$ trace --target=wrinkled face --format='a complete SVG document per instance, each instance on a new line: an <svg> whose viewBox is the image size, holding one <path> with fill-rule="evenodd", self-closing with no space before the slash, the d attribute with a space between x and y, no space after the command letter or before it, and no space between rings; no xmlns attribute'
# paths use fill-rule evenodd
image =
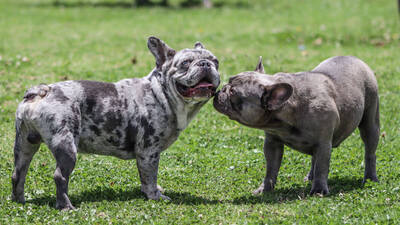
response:
<svg viewBox="0 0 400 225"><path fill-rule="evenodd" d="M209 51L202 48L197 49L185 49L177 52L173 58L163 66L163 69L167 75L175 90L185 101L203 101L213 97L220 82L218 70L218 59Z"/></svg>
<svg viewBox="0 0 400 225"><path fill-rule="evenodd" d="M262 64L262 58L261 56L254 72L253 71L243 72L235 76L231 77L228 84L224 85L222 89L215 95L213 104L216 110L226 115L231 119L235 120L245 125L256 128L263 128L267 127L273 115L273 113L282 108L286 102L293 94L293 87L288 83L277 82L273 77L265 74L263 65Z"/></svg>
<svg viewBox="0 0 400 225"><path fill-rule="evenodd" d="M268 118L269 113L263 105L262 100L265 90L265 86L259 82L256 72L243 72L241 74L231 77L228 84L224 85L220 92L216 93L213 104L216 110L226 115L231 119L235 120L245 125L258 128L264 126Z"/></svg>
<svg viewBox="0 0 400 225"><path fill-rule="evenodd" d="M148 48L155 57L156 61L156 70L162 74L163 83L167 83L168 88L173 92L175 97L184 100L185 103L191 102L196 104L200 102L204 103L213 96L220 82L220 79L218 71L218 59L199 42L196 42L193 49L184 49L178 52L171 48L161 40L156 37L149 37L148 42Z"/></svg>

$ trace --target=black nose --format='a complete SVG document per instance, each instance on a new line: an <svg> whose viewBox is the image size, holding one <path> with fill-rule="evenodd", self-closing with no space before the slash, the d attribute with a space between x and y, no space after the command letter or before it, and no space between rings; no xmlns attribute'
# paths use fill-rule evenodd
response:
<svg viewBox="0 0 400 225"><path fill-rule="evenodd" d="M197 66L205 68L210 68L211 67L211 63L209 61L205 60L202 60L198 62L197 65Z"/></svg>

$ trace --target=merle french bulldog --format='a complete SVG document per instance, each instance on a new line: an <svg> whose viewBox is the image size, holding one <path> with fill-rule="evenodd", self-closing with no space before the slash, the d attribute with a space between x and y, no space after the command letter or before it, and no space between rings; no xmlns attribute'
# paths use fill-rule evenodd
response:
<svg viewBox="0 0 400 225"><path fill-rule="evenodd" d="M115 83L108 83L93 81L68 81L45 85L36 86L26 91L23 101L19 104L16 114L16 137L14 151L15 166L12 178L12 200L24 203L24 184L27 171L32 158L43 141L48 146L56 160L56 169L54 175L56 186L56 208L69 210L74 208L68 197L68 185L69 177L75 166L77 153L85 153L115 156L122 159L136 159L141 182L141 191L150 199L170 199L159 192L161 188L157 184L157 175L160 153L171 145L194 117L199 110L214 94L220 82L217 58L200 43L196 43L194 49L184 49L177 52L155 37L149 37L148 42L148 48L155 57L156 61L156 66L150 74L143 78L125 79Z"/></svg>
<svg viewBox="0 0 400 225"><path fill-rule="evenodd" d="M380 135L378 87L373 71L362 61L356 57L346 56L331 57L324 61L311 71L292 74L284 73L278 73L272 76L265 74L261 59L254 72L243 72L230 78L229 82L216 95L214 99L214 106L216 110L247 126L260 129L265 132L264 153L267 164L267 171L264 181L254 194L273 190L281 163L284 147L286 145L298 151L312 156L311 170L304 180L312 180L311 194L317 193L324 195L329 193L327 182L332 148L338 147L358 126L365 148L365 167L364 180L378 181L376 173L376 150Z"/></svg>

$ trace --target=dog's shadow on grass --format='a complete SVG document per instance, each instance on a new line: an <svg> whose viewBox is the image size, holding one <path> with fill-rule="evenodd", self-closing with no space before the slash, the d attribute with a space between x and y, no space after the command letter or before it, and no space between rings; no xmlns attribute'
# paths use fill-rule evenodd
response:
<svg viewBox="0 0 400 225"><path fill-rule="evenodd" d="M140 199L145 200L145 196L140 190L140 188L135 188L131 190L114 189L110 187L98 187L91 190L84 191L80 193L76 194L69 194L70 201L75 207L79 207L83 202L121 201L128 201L136 199ZM183 192L166 191L165 195L166 195L172 199L170 202L173 204L185 204L189 205L208 204L216 204L219 202L216 200L211 200L204 198L196 196L186 192L182 193ZM53 195L46 195L33 199L28 200L25 202L40 205L48 205L54 207L56 203L56 197Z"/></svg>
<svg viewBox="0 0 400 225"><path fill-rule="evenodd" d="M133 190L117 190L110 188L100 187L96 187L96 188L76 194L70 192L69 195L71 202L75 207L79 207L82 202L91 202L112 201L128 201L132 199L136 199L143 198L141 191L137 188ZM56 203L56 195L45 195L40 197L28 200L25 202L40 205L48 205L54 207Z"/></svg>
<svg viewBox="0 0 400 225"><path fill-rule="evenodd" d="M271 203L269 204L290 202L290 201L306 199L314 197L309 195L311 188L311 182L307 182L307 185L296 185L289 188L283 188L277 189L272 192L266 193L262 195L258 196L248 194L238 198L236 198L231 202L238 205L243 204ZM343 178L339 178L329 179L328 182L330 194L323 198L329 198L337 196L340 193L344 193L352 191L358 189L363 188L362 179L358 178L350 177Z"/></svg>
<svg viewBox="0 0 400 225"><path fill-rule="evenodd" d="M298 185L293 187L276 189L275 191L259 196L253 196L250 192L246 193L240 197L235 198L231 200L226 200L210 199L194 195L187 192L180 192L168 191L164 193L172 199L169 203L180 205L199 205L203 204L207 205L222 204L226 203L239 205L263 203L272 204L283 203L301 199L305 199L313 197L308 194L311 188L311 184L310 182L305 185ZM70 200L75 207L79 207L84 202L118 201L129 201L135 199L145 199L144 194L137 188L130 190L114 189L110 187L97 187L92 190L84 191L78 194L74 194L70 195ZM337 178L329 180L330 194L324 198L334 197L340 193L345 193L354 190L362 188L362 179L348 177L346 178ZM54 195L48 195L29 200L26 202L38 205L49 205L54 207L56 199Z"/></svg>

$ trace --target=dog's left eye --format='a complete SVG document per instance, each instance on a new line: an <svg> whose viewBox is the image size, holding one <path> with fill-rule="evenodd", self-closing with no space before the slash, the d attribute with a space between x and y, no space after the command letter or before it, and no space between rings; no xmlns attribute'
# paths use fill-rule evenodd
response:
<svg viewBox="0 0 400 225"><path fill-rule="evenodd" d="M191 62L190 60L186 60L182 62L181 65L181 66L185 67L189 65Z"/></svg>

